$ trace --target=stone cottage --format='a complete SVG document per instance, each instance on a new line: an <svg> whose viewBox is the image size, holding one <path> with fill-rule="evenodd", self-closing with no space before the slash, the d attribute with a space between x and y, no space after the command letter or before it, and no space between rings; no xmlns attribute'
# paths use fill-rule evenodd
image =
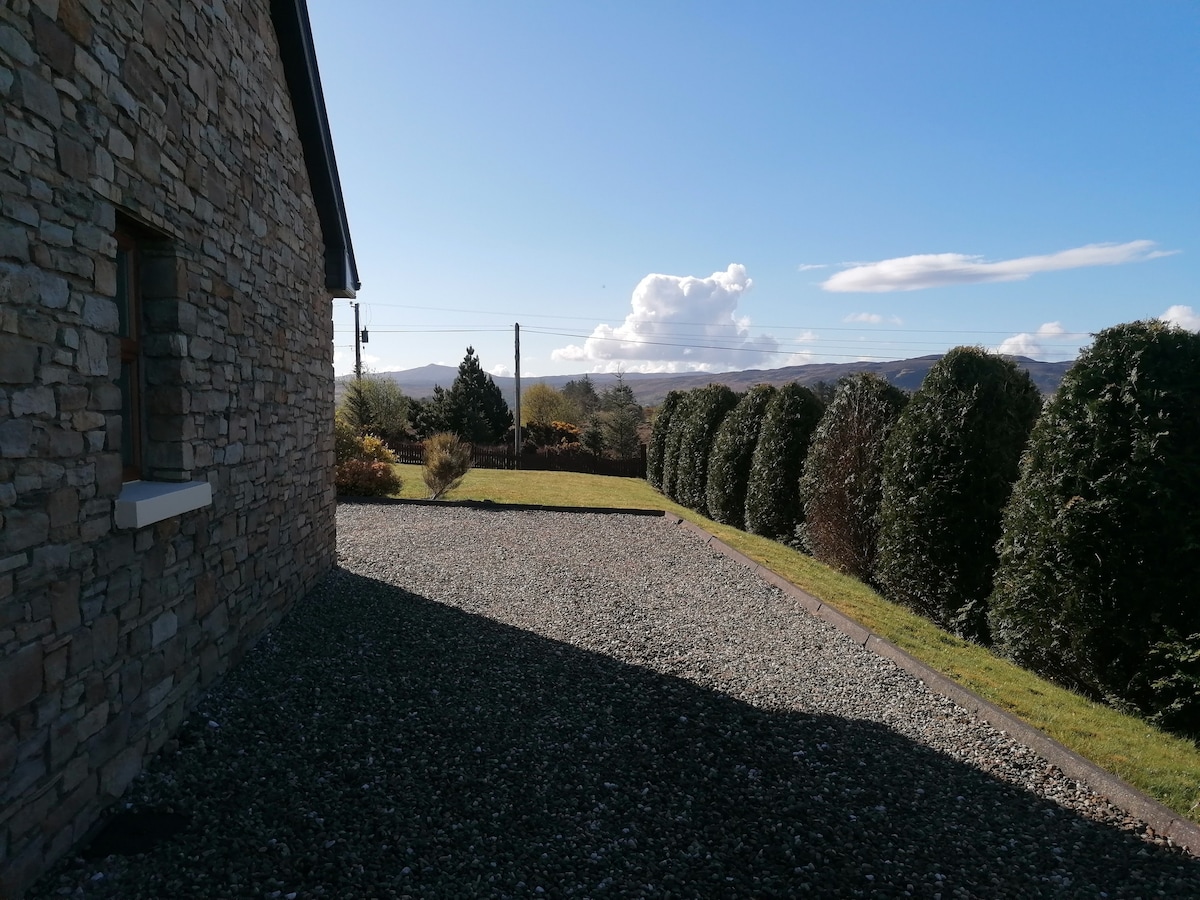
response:
<svg viewBox="0 0 1200 900"><path fill-rule="evenodd" d="M358 281L304 0L7 0L0 9L0 556L0 897L13 897L82 837L173 732L205 686L229 667L332 567L335 556L335 496L332 477L332 297L353 297Z"/></svg>

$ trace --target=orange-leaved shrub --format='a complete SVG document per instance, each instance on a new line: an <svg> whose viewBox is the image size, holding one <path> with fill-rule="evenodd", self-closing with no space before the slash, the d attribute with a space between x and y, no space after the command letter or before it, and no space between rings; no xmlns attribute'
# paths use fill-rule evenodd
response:
<svg viewBox="0 0 1200 900"><path fill-rule="evenodd" d="M335 482L338 495L367 496L387 496L400 491L401 481L393 466L396 461L396 456L381 439L373 435L359 435L351 424L339 416L335 421Z"/></svg>

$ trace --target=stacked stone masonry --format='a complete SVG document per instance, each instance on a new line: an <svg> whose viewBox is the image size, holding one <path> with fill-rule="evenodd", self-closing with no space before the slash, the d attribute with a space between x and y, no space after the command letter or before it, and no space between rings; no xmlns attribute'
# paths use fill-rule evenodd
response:
<svg viewBox="0 0 1200 900"><path fill-rule="evenodd" d="M333 565L335 499L332 480L332 328L321 230L267 0L6 0L0 9L0 612L0 897L14 896L81 839L173 732L205 686L238 660ZM138 529L117 528L113 508L123 488L115 230L123 221L149 237L142 266L145 446L143 479L209 482L212 505Z"/></svg>

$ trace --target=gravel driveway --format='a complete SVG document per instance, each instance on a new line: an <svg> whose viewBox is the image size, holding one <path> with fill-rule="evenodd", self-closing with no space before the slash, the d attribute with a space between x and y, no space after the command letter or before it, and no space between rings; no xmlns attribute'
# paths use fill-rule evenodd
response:
<svg viewBox="0 0 1200 900"><path fill-rule="evenodd" d="M662 518L344 503L338 513L340 568L224 681L183 728L176 753L162 755L126 798L140 807L175 808L191 816L188 831L144 856L68 863L42 881L33 895L128 898L491 897L1094 897L1200 896L1200 861L1163 845L1136 823L1011 739L937 696L890 662L864 651L781 593Z"/></svg>

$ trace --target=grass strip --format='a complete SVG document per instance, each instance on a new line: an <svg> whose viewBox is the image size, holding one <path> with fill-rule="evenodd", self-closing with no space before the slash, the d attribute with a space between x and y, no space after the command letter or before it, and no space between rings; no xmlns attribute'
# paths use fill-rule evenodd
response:
<svg viewBox="0 0 1200 900"><path fill-rule="evenodd" d="M987 700L1013 714L1090 761L1116 775L1191 821L1200 822L1200 746L1050 683L983 648L949 634L922 617L883 598L866 585L781 544L712 521L665 498L642 479L608 477L568 472L516 471L473 469L445 499L566 506L662 509L693 522L748 557L849 616L883 638ZM427 496L418 465L398 465L403 487L397 497L415 499Z"/></svg>

